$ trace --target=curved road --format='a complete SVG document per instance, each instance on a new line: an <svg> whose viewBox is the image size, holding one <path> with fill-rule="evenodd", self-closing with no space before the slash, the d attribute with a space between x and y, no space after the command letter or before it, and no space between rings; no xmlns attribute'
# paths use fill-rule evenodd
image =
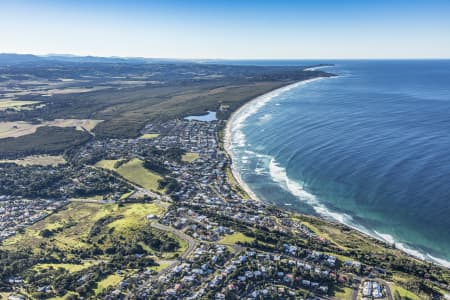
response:
<svg viewBox="0 0 450 300"><path fill-rule="evenodd" d="M152 227L157 229L160 230L173 233L175 235L181 239L186 241L188 243L188 247L184 253L181 256L182 259L186 259L192 252L196 247L199 244L196 240L182 232L169 226L164 225L157 222L152 222L151 225Z"/></svg>

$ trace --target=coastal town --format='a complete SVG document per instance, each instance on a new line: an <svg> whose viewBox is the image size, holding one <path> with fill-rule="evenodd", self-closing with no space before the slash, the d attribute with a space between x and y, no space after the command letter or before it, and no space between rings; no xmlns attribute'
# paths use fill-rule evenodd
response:
<svg viewBox="0 0 450 300"><path fill-rule="evenodd" d="M74 290L59 289L58 283L37 285L22 276L8 276L2 290L7 292L8 299L27 299L32 295L40 299L66 295L66 299L90 298L107 299L388 299L396 299L391 287L398 291L398 286L386 282L392 275L384 267L363 256L361 261L352 257L353 252L344 249L327 235L320 232L314 224L314 218L294 214L250 198L234 178L230 168L230 160L219 138L225 128L225 121L214 119L201 121L190 118L147 123L137 139L96 139L65 154L66 164L47 168L47 172L53 174L60 172L67 174L62 178L70 178L70 172L78 172L79 180L71 180L71 184L61 186L57 194L42 193L41 197L52 196L48 201L43 198L28 200L26 190L17 189L15 195L2 195L0 209L1 238L6 245L14 243L14 235L26 233L28 227L32 228L76 205L123 206L143 204L158 208L155 213L146 214L134 221L147 225L152 234L159 232L170 235L178 245L184 244L183 251L169 257L163 252L155 253L140 245L129 253L140 259L153 252L138 268L111 267L104 276L118 279L113 283L105 284L93 294L85 287L99 270L94 267L81 267L76 273L64 266L74 266L75 260L83 265L102 258L102 250L81 260L65 259L52 264L52 269L60 267L63 273L74 277ZM48 179L40 166L19 167L10 163L0 167L8 168L11 175L8 180L20 180L15 174L39 172L40 176L33 176L34 185L44 184ZM71 224L62 227L48 226L38 234L45 240L64 231ZM150 184L125 172L128 164L133 164L133 172L146 175L154 181ZM449 289L447 285L428 279L428 284L439 284L440 288ZM106 224L115 220L100 219L94 224ZM85 189L75 197L74 191L80 190L80 183ZM382 244L376 247L390 248ZM434 293L435 300L440 294ZM94 195L103 192L101 197ZM41 263L50 261L43 259Z"/></svg>

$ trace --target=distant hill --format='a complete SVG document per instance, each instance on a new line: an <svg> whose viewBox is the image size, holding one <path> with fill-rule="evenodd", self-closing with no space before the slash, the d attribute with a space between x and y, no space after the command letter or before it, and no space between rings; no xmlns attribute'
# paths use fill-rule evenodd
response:
<svg viewBox="0 0 450 300"><path fill-rule="evenodd" d="M39 55L26 54L4 53L0 53L0 65L14 65L26 63L44 62L53 61L59 62L78 63L128 63L135 64L166 63L175 62L180 63L185 61L170 59L157 59L137 57L110 57L88 56L79 56L67 54L55 54L39 56Z"/></svg>
<svg viewBox="0 0 450 300"><path fill-rule="evenodd" d="M0 53L0 65L8 65L24 63L35 62L39 61L43 58L33 55L29 54L22 54L4 53Z"/></svg>

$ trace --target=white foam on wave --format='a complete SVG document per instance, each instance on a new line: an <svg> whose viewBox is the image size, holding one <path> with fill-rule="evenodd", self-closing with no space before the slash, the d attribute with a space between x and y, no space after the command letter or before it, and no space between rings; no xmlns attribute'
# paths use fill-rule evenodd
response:
<svg viewBox="0 0 450 300"><path fill-rule="evenodd" d="M312 207L315 211L315 212L324 217L331 218L339 222L347 224L351 224L352 220L351 216L341 213L337 213L330 210L324 205L318 201L318 199L312 194L308 192L304 189L303 185L289 178L286 169L282 167L272 158L269 165L270 174L273 180L278 183L281 187Z"/></svg>
<svg viewBox="0 0 450 300"><path fill-rule="evenodd" d="M384 233L381 233L375 230L373 231L377 238L378 238L390 244L395 244L395 247L411 255L420 259L424 260L426 259L426 255L419 251L411 248L406 245L395 240L395 239L392 235Z"/></svg>
<svg viewBox="0 0 450 300"><path fill-rule="evenodd" d="M443 266L450 268L450 262L444 259L442 259L435 257L428 253L425 253L419 250L414 249L408 246L403 243L397 242L393 236L389 234L383 233L378 232L374 230L373 232L377 237L390 244L395 244L396 248L401 250L410 255L420 259L430 261Z"/></svg>
<svg viewBox="0 0 450 300"><path fill-rule="evenodd" d="M261 167L258 167L254 169L255 174L260 175L265 174L266 169Z"/></svg>
<svg viewBox="0 0 450 300"><path fill-rule="evenodd" d="M448 268L450 268L450 261L438 258L433 256L429 254L427 254L427 258L428 258L433 261Z"/></svg>
<svg viewBox="0 0 450 300"><path fill-rule="evenodd" d="M293 89L311 82L319 80L324 78L319 77L313 79L302 81L282 87L260 96L245 104L235 112L227 123L227 127L225 131L225 148L230 150L239 147L246 147L246 137L242 130L245 120L250 116L256 113L270 101L281 94ZM268 114L264 116L263 115L260 121L264 122L270 120L272 116Z"/></svg>
<svg viewBox="0 0 450 300"><path fill-rule="evenodd" d="M328 209L325 205L321 204L315 196L305 191L302 185L290 179L287 174L286 170L278 165L272 157L249 150L245 150L246 154L254 155L259 158L269 159L270 163L269 168L272 179L280 184L280 186L311 206L316 213L326 218L330 218L336 221L347 225L368 235L382 240L391 244L395 244L397 248L411 255L421 259L431 261L440 265L450 268L450 262L446 260L434 257L428 253L424 254L401 243L396 242L393 236L372 231L358 224L354 223L350 215L334 212ZM224 147L233 157L233 152L236 147L242 148L246 146L251 146L246 144L246 137L242 130L245 120L250 116L256 113L271 100L281 94L295 88L322 79L321 77L295 83L278 89L258 97L247 103L239 109L232 115L227 123L227 127L225 131ZM240 173L235 164L232 164L231 168L234 176L243 188L251 198L260 200L257 196L242 179ZM256 168L255 173L259 172L263 173L262 168ZM247 171L247 168L241 166L241 171ZM280 102L274 105L280 105ZM260 120L265 118L263 116Z"/></svg>
<svg viewBox="0 0 450 300"><path fill-rule="evenodd" d="M396 241L392 235L369 230L362 226L354 223L351 216L343 213L338 213L330 210L318 200L316 196L308 192L304 189L303 185L289 178L286 169L282 167L272 158L269 165L270 174L273 180L278 183L281 187L309 205L320 215L326 218L331 218L339 222L361 231L366 234L382 240L390 244L395 244L396 248L401 250L410 255L420 259L430 261L443 266L450 268L450 262L446 260L437 258L431 255L412 248L407 245Z"/></svg>
<svg viewBox="0 0 450 300"><path fill-rule="evenodd" d="M392 235L380 233L374 230L374 233L380 238L384 241L390 244L394 244L395 242L395 240Z"/></svg>

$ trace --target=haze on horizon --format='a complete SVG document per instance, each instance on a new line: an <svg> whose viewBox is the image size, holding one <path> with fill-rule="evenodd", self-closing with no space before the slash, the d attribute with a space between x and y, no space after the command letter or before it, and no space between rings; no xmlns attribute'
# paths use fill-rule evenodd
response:
<svg viewBox="0 0 450 300"><path fill-rule="evenodd" d="M0 1L0 26L1 30L0 53L63 54L110 56L169 58L229 59L360 58L450 58L450 2L441 0L391 0L369 1L343 0L293 1L282 0L276 1L198 1L143 1L89 0L69 1L45 0L40 1L22 0Z"/></svg>

